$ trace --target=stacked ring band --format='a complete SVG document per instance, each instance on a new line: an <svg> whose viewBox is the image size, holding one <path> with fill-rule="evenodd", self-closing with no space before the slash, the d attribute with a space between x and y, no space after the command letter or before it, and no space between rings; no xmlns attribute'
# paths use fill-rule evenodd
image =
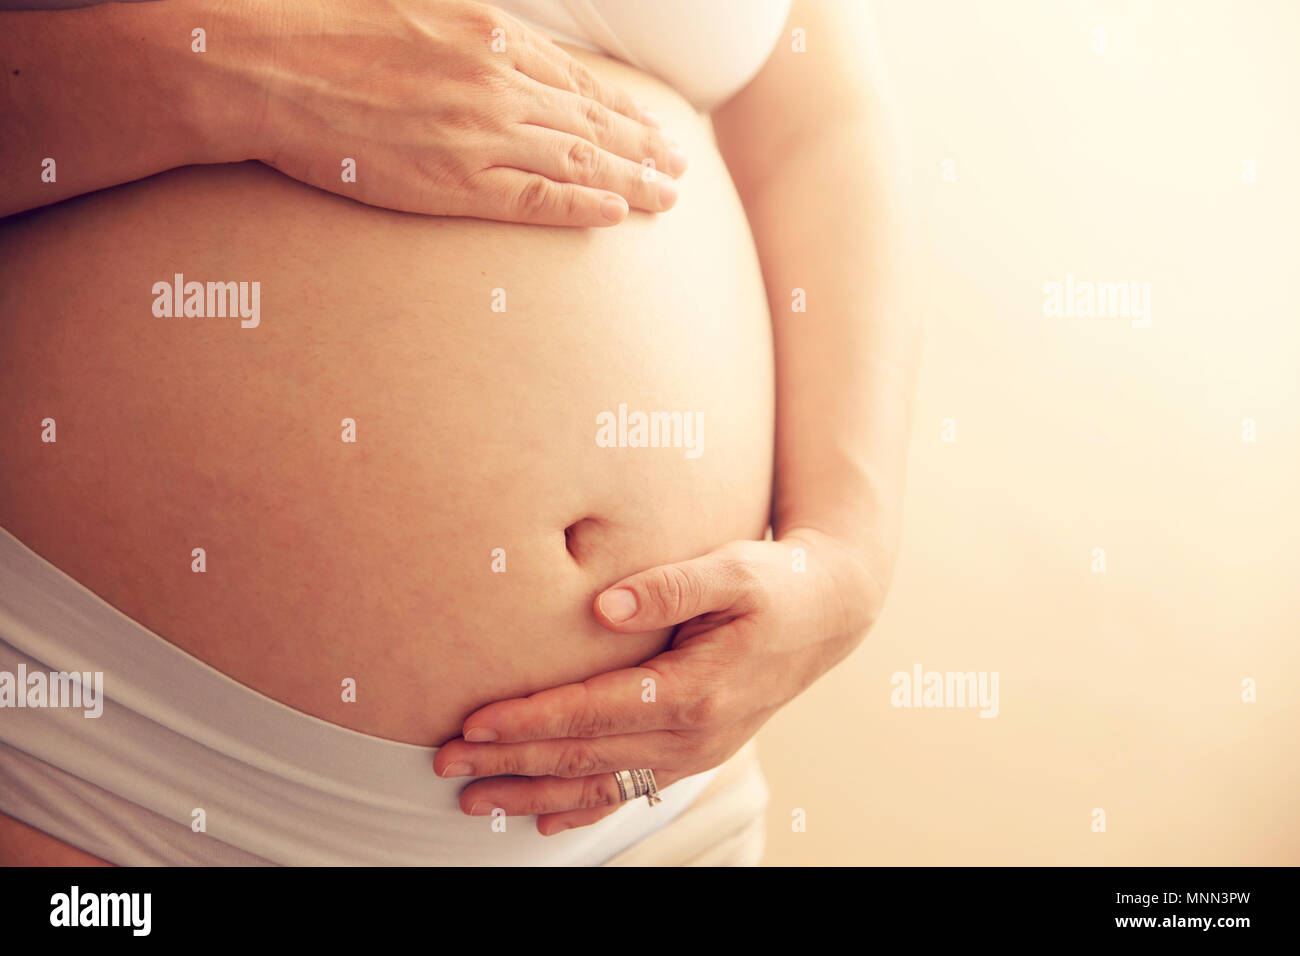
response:
<svg viewBox="0 0 1300 956"><path fill-rule="evenodd" d="M625 802L630 799L646 795L650 807L662 801L659 794L653 771L649 769L633 769L614 772L620 796L620 801Z"/></svg>

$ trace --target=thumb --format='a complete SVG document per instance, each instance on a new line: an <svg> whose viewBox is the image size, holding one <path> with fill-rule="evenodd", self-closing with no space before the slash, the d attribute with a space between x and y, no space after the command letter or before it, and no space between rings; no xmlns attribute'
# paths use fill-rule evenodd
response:
<svg viewBox="0 0 1300 956"><path fill-rule="evenodd" d="M731 556L716 552L689 561L656 567L625 578L599 594L594 603L595 615L602 625L612 630L625 633L639 632L677 625L703 614L731 609L743 601L757 586L757 576L749 565Z"/></svg>

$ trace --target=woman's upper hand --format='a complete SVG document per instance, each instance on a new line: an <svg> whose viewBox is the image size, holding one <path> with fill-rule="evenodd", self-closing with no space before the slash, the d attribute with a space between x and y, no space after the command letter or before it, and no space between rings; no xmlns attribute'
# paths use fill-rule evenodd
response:
<svg viewBox="0 0 1300 956"><path fill-rule="evenodd" d="M607 226L623 220L629 207L657 212L671 208L686 160L657 125L657 119L538 32L492 6L470 0L332 0L328 3L279 5L240 39L248 43L239 71L248 73L258 115L251 117L252 155L297 180L374 205L414 212L550 225ZM256 0L244 10L271 11Z"/></svg>
<svg viewBox="0 0 1300 956"><path fill-rule="evenodd" d="M610 630L631 634L679 624L671 648L642 665L480 708L464 720L463 736L440 747L433 766L440 775L485 777L466 786L459 803L466 814L485 815L500 807L509 815L539 815L538 828L544 835L594 823L617 809L619 802L613 771L651 768L660 787L718 766L748 741L770 715L848 653L874 621L884 596L874 577L833 540L815 531L788 532L777 542L739 541L697 559L644 571L618 582L596 598L595 615Z"/></svg>

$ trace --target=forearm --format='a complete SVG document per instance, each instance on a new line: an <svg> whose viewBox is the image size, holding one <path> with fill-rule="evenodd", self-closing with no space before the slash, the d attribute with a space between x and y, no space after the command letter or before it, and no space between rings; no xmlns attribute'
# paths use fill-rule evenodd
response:
<svg viewBox="0 0 1300 956"><path fill-rule="evenodd" d="M6 185L0 198L0 217L185 165L245 159L245 145L229 132L239 128L237 117L253 103L247 87L233 76L227 27L233 20L228 5L200 7L188 0L163 0L145 3L112 3L71 10L0 13L0 106L5 134L0 139L0 175ZM193 29L204 28L209 52L193 52Z"/></svg>
<svg viewBox="0 0 1300 956"><path fill-rule="evenodd" d="M912 413L912 396L920 336L916 312L901 299L904 226L896 208L895 166L883 138L864 117L852 116L797 142L745 196L772 307L777 377L777 441L773 525L777 538L804 528L820 532L844 546L866 569L882 597L891 575L900 527L903 481ZM805 311L795 311L795 289L803 290Z"/></svg>

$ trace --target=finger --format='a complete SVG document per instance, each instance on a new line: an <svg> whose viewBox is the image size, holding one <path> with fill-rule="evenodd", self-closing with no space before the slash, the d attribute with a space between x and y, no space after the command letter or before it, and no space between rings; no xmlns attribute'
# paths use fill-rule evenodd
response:
<svg viewBox="0 0 1300 956"><path fill-rule="evenodd" d="M714 552L705 556L676 564L657 567L625 578L598 595L594 604L595 615L603 626L622 633L642 632L679 624L706 613L729 611L740 613L754 609L760 583L752 566L733 556Z"/></svg>
<svg viewBox="0 0 1300 956"><path fill-rule="evenodd" d="M678 191L675 181L652 167L645 167L604 150L583 138L535 125L521 124L516 127L503 151L498 153L498 162L535 172L553 181L572 183L619 193L632 207L652 212L664 212L676 203Z"/></svg>
<svg viewBox="0 0 1300 956"><path fill-rule="evenodd" d="M577 778L624 769L633 764L641 766L652 756L656 765L673 766L687 758L687 740L679 734L657 732L587 738L567 738L506 744L486 744L455 740L444 744L435 756L434 770L442 777L484 777L506 775L534 777L553 776L563 778Z"/></svg>
<svg viewBox="0 0 1300 956"><path fill-rule="evenodd" d="M643 108L629 95L618 87L603 80L549 39L529 31L525 42L515 44L515 69L534 80L556 89L577 94L601 104L632 120L652 128L659 127L658 116Z"/></svg>
<svg viewBox="0 0 1300 956"><path fill-rule="evenodd" d="M511 222L539 225L593 227L614 225L625 219L629 208L625 198L615 193L574 183L556 182L536 173L504 166L493 166L474 173L466 182L470 197L453 214Z"/></svg>
<svg viewBox="0 0 1300 956"><path fill-rule="evenodd" d="M615 807L585 809L539 816L537 822L537 829L543 836L550 836L566 830L589 825L596 823L615 812L619 808Z"/></svg>
<svg viewBox="0 0 1300 956"><path fill-rule="evenodd" d="M648 128L594 100L561 90L555 90L540 84L535 84L535 108L523 116L527 122L577 136L639 165L651 160L654 169L679 178L686 170L687 162L683 153L660 131Z"/></svg>
<svg viewBox="0 0 1300 956"><path fill-rule="evenodd" d="M614 775L611 771L573 779L546 777L531 779L496 777L474 782L462 792L459 803L462 812L475 816L491 815L494 810L503 810L507 816L524 816L590 809L616 809L620 804L620 794ZM655 770L656 784L661 790L685 775L676 772Z"/></svg>
<svg viewBox="0 0 1300 956"><path fill-rule="evenodd" d="M548 689L527 697L494 702L468 715L461 730L467 743L490 742L506 743L567 738L588 738L661 730L685 730L701 695L676 676L681 650L663 653L642 666L608 672L579 683Z"/></svg>

